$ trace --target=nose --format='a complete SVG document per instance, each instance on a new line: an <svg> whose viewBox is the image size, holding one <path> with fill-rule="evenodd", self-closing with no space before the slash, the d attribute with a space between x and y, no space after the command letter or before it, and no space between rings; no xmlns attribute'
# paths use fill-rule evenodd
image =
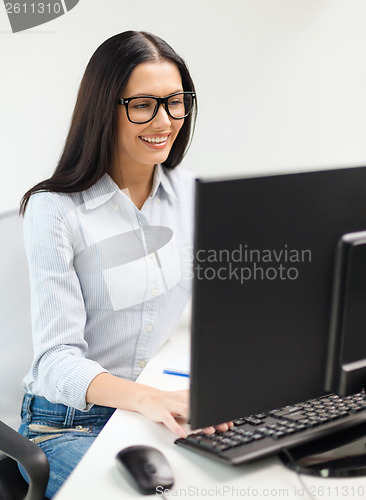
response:
<svg viewBox="0 0 366 500"><path fill-rule="evenodd" d="M155 128L161 129L166 128L166 127L171 125L171 120L169 116L166 111L165 106L164 104L161 104L156 115L153 120L153 126L155 126Z"/></svg>

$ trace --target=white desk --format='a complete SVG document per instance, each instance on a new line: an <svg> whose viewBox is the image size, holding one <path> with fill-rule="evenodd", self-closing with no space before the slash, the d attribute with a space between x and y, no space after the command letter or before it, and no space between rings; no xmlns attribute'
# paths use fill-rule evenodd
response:
<svg viewBox="0 0 366 500"><path fill-rule="evenodd" d="M269 499L286 499L309 498L296 474L284 467L276 457L237 467L228 466L181 448L173 444L175 437L170 431L160 424L153 423L137 413L117 410L80 463L56 496L54 500L107 500L134 499L142 496L128 484L116 467L115 458L118 451L127 446L137 444L151 445L162 451L171 464L175 477L175 485L166 498L230 498ZM139 382L169 390L183 389L188 386L188 379L161 373L170 360L181 358L188 350L189 335L187 331L180 329L172 338L148 364L139 378ZM307 476L302 476L304 482L316 499L358 499L366 496L366 478L344 479L324 479Z"/></svg>

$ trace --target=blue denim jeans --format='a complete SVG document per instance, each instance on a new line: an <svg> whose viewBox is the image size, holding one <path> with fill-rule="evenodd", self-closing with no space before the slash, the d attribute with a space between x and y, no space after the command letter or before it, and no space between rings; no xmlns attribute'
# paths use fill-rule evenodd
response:
<svg viewBox="0 0 366 500"><path fill-rule="evenodd" d="M95 405L88 411L82 411L60 404L51 403L43 397L26 394L23 401L21 416L22 420L19 432L42 448L48 459L50 467L50 474L48 486L46 492L46 496L51 499L59 489L95 439L115 410L112 408ZM27 476L23 468L19 466L22 475L28 481Z"/></svg>

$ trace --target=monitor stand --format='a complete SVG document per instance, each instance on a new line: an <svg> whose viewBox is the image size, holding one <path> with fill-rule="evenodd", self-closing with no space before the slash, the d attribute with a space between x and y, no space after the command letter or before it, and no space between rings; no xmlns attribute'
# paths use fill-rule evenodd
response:
<svg viewBox="0 0 366 500"><path fill-rule="evenodd" d="M328 477L349 477L362 476L366 475L366 422L359 425L314 441L286 450L280 453L279 457L284 464L291 469L299 473L327 478Z"/></svg>

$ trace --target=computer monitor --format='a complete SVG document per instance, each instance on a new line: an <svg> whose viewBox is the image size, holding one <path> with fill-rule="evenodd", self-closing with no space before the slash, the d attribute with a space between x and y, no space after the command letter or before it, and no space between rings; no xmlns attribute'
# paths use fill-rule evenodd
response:
<svg viewBox="0 0 366 500"><path fill-rule="evenodd" d="M196 186L194 257L190 394L190 420L192 428L199 428L295 403L322 395L338 383L337 368L341 363L338 324L340 320L339 290L335 292L335 277L339 271L335 263L339 240L346 234L366 230L366 167L348 168L222 180L198 180ZM366 335L355 337L360 344L349 356L352 363L354 356L366 359ZM353 382L353 387L363 384L360 379ZM331 321L333 333L329 336Z"/></svg>

